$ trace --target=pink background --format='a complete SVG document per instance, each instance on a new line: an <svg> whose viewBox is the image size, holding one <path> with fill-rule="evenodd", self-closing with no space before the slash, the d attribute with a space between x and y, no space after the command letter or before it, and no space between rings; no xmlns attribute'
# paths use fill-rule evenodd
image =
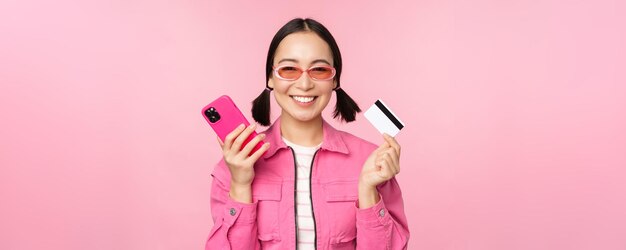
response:
<svg viewBox="0 0 626 250"><path fill-rule="evenodd" d="M341 85L365 109L380 97L408 124L397 138L403 146L402 171L398 177L403 191L411 230L410 249L626 249L626 68L625 1L582 1L386 1L379 3L324 1L294 3L278 1L10 1L0 1L0 174L0 249L201 249L212 225L209 210L210 171L221 155L214 135L200 115L200 108L220 94L230 94L249 118L250 101L264 88L264 62L270 40L278 28L293 17L314 17L329 27L340 44L345 66ZM383 140L361 114L354 124L336 126L379 144Z"/></svg>

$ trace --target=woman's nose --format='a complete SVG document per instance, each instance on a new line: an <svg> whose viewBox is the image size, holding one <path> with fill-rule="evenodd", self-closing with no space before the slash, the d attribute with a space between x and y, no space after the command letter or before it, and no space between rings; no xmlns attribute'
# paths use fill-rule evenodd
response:
<svg viewBox="0 0 626 250"><path fill-rule="evenodd" d="M307 72L303 72L303 73L300 78L301 79L298 79L296 83L296 87L303 90L308 90L314 87L314 84L308 75L308 73Z"/></svg>

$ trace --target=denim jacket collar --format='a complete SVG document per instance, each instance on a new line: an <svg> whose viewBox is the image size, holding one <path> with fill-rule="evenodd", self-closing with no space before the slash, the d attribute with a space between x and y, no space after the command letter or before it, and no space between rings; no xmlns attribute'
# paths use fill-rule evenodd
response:
<svg viewBox="0 0 626 250"><path fill-rule="evenodd" d="M349 154L348 148L346 145L340 132L333 127L324 120L322 120L323 124L323 141L321 145L321 149L345 154ZM264 132L266 135L266 142L270 142L270 147L263 157L265 159L272 157L275 153L281 149L288 147L282 139L281 137L280 122L280 117Z"/></svg>

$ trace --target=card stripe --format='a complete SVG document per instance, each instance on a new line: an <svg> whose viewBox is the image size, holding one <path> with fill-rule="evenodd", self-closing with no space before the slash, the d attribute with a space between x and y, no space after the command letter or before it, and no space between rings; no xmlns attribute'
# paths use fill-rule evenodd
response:
<svg viewBox="0 0 626 250"><path fill-rule="evenodd" d="M385 115L389 119L393 122L396 127L400 130L404 127L400 121L382 104L378 99L375 103L375 104Z"/></svg>

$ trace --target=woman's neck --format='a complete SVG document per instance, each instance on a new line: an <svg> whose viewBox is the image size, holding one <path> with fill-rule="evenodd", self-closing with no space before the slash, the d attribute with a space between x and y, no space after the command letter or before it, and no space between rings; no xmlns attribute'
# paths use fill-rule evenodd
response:
<svg viewBox="0 0 626 250"><path fill-rule="evenodd" d="M299 121L293 118L286 114L282 114L280 118L281 124L281 135L289 141L298 145L307 146L311 147L316 146L322 143L323 137L323 121L321 116L309 121Z"/></svg>

